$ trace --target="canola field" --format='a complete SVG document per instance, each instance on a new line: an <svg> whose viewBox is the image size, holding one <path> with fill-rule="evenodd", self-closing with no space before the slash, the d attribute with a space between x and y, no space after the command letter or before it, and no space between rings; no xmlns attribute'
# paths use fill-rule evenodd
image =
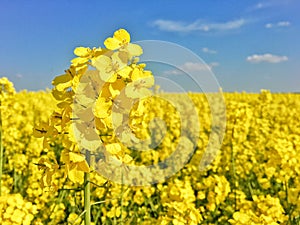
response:
<svg viewBox="0 0 300 225"><path fill-rule="evenodd" d="M191 158L181 170L163 182L147 186L134 186L117 184L106 179L95 170L90 169L91 224L166 224L183 225L212 224L253 225L300 224L300 94L276 94L262 89L261 93L254 94L246 93L224 93L226 108L226 128L222 145L215 159L205 170L199 170L198 165L208 143L211 127L210 107L204 94L192 93L188 94L196 107L200 124L199 139L190 141L195 145L195 151ZM84 185L79 174L65 174L60 168L71 166L61 163L64 156L65 141L60 138L54 139L37 132L36 127L42 128L42 124L48 124L50 116L57 111L56 101L50 92L15 92L12 83L1 77L0 82L1 124L1 170L0 225L14 224L33 225L46 224L83 224L84 202ZM149 164L159 162L171 154L178 142L179 117L174 108L157 97L145 104L144 118L148 121L155 116L164 119L168 131L161 143L149 152L134 152L129 149L127 153L136 164ZM82 161L69 158L73 165L79 167L84 171L85 165ZM181 94L171 94L173 98L181 98ZM54 167L56 161L59 168Z"/></svg>

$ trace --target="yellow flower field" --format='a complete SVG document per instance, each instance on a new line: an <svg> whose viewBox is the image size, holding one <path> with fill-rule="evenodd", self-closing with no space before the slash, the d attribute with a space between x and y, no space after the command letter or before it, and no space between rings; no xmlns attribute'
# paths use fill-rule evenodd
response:
<svg viewBox="0 0 300 225"><path fill-rule="evenodd" d="M300 94L278 94L263 90L259 94L241 93L225 93L226 111L226 130L224 140L216 158L204 171L200 171L198 166L209 139L211 128L210 107L204 94L196 93L189 94L197 109L200 125L199 138L195 144L195 152L185 167L164 182L147 186L130 186L117 184L104 178L91 168L90 176L91 220L94 224L172 224L176 225L191 224L241 224L250 225L300 224L300 112ZM31 92L23 91L15 93L12 85L6 78L0 78L1 128L1 145L3 149L0 206L0 224L83 224L83 185L80 181L80 175L67 176L62 168L67 166L84 168L85 163L73 153L64 156L65 141L60 137L51 140L51 135L40 138L33 137L39 135L33 127L44 128L49 122L50 115L57 111L56 101L49 92ZM155 117L161 118L166 122L167 134L159 145L149 151L141 152L126 150L123 156L128 155L133 162L140 165L160 162L173 152L177 144L180 131L180 123L178 115L173 106L158 98L153 98L144 105L143 125L134 127L139 136L147 135L146 130L150 129L148 122ZM172 98L181 98L181 94L172 94ZM110 39L112 46L119 43ZM63 163L69 159L70 165ZM188 145L188 139L193 137L186 136ZM181 152L185 150L183 145Z"/></svg>

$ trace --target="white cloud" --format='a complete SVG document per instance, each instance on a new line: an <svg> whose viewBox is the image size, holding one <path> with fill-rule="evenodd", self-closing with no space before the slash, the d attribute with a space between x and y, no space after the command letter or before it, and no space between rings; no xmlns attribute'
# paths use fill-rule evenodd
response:
<svg viewBox="0 0 300 225"><path fill-rule="evenodd" d="M256 54L247 57L246 61L253 63L259 63L263 62L272 63L278 63L289 60L287 56L283 56L273 55L269 53L268 53L260 55Z"/></svg>
<svg viewBox="0 0 300 225"><path fill-rule="evenodd" d="M167 75L177 75L185 73L183 72L190 73L195 72L208 71L215 67L219 65L219 63L215 62L210 63L209 65L202 63L187 62L182 65L177 68L179 69L169 70L165 71L164 74Z"/></svg>
<svg viewBox="0 0 300 225"><path fill-rule="evenodd" d="M19 79L23 78L23 75L19 73L18 73L14 76Z"/></svg>
<svg viewBox="0 0 300 225"><path fill-rule="evenodd" d="M259 9L264 8L264 4L262 3L257 3L254 7L255 9Z"/></svg>
<svg viewBox="0 0 300 225"><path fill-rule="evenodd" d="M280 21L276 23L268 23L264 26L269 29L271 28L282 27L287 27L291 25L292 24L288 21Z"/></svg>
<svg viewBox="0 0 300 225"><path fill-rule="evenodd" d="M288 21L281 21L276 24L279 26L289 26L292 24Z"/></svg>
<svg viewBox="0 0 300 225"><path fill-rule="evenodd" d="M257 10L267 8L271 6L271 4L266 2L260 2L258 3L252 8Z"/></svg>
<svg viewBox="0 0 300 225"><path fill-rule="evenodd" d="M153 26L158 28L159 29L164 31L175 32L189 32L200 31L204 32L215 31L223 31L237 29L245 25L246 21L245 19L241 19L229 21L221 23L208 23L198 20L195 21L191 23L179 22L181 21L166 20L158 19L160 20L155 20L152 24Z"/></svg>
<svg viewBox="0 0 300 225"><path fill-rule="evenodd" d="M252 5L246 9L247 12L251 12L266 9L264 8L268 8L272 6L270 2L258 2L257 4L253 5Z"/></svg>
<svg viewBox="0 0 300 225"><path fill-rule="evenodd" d="M202 47L202 52L211 54L215 54L218 52L215 50L213 50L206 47L204 47L203 49Z"/></svg>
<svg viewBox="0 0 300 225"><path fill-rule="evenodd" d="M213 62L209 64L210 69L211 68L219 66L219 63L217 62Z"/></svg>
<svg viewBox="0 0 300 225"><path fill-rule="evenodd" d="M259 2L258 3L253 5L249 7L246 11L250 12L262 10L269 9L280 10L280 7L284 5L289 5L293 0L263 0Z"/></svg>
<svg viewBox="0 0 300 225"><path fill-rule="evenodd" d="M273 24L269 23L264 26L267 28L272 28L273 26Z"/></svg>

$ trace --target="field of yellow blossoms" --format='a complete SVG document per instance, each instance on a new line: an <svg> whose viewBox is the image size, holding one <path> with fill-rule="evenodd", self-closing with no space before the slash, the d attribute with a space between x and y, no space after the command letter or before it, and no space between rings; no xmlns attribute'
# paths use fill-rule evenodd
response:
<svg viewBox="0 0 300 225"><path fill-rule="evenodd" d="M116 184L105 179L96 172L91 170L91 219L93 224L172 224L176 225L191 224L240 224L251 225L300 224L300 94L273 94L263 89L259 94L237 93L225 93L227 123L225 136L220 150L215 160L205 171L199 171L197 166L208 141L210 131L210 109L204 94L189 93L197 109L201 126L199 138L194 155L185 167L163 183L142 187L135 187ZM43 146L43 139L34 137L33 130L38 124L47 123L50 116L56 109L56 103L50 92L31 92L23 91L16 93L12 84L5 78L0 78L1 125L2 166L1 173L0 225L15 224L25 225L34 224L82 224L83 200L83 189L80 183L74 183L62 173L56 173L51 178L52 186L42 181L50 177L51 165L45 173L40 164L54 158L59 161L62 156L63 147L60 140L51 140L48 147ZM158 99L148 102L148 112L164 118L170 131L161 144L150 154L131 156L138 158L140 163L144 163L158 161L171 152L177 137L176 128L178 116L171 106ZM180 98L180 94L173 94L173 98Z"/></svg>

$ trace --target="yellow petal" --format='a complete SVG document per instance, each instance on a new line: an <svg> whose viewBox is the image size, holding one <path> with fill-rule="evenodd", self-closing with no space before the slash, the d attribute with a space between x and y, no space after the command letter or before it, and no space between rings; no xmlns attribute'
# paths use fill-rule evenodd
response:
<svg viewBox="0 0 300 225"><path fill-rule="evenodd" d="M97 117L95 117L95 124L97 129L103 131L106 129L106 126L102 119L101 119Z"/></svg>
<svg viewBox="0 0 300 225"><path fill-rule="evenodd" d="M118 95L119 95L119 94L125 86L125 84L123 80L119 79L115 81L116 82L110 84L109 86L109 90L113 99L114 98Z"/></svg>
<svg viewBox="0 0 300 225"><path fill-rule="evenodd" d="M88 58L84 58L79 57L72 59L71 62L73 66L77 67L79 65L86 64L88 62Z"/></svg>
<svg viewBox="0 0 300 225"><path fill-rule="evenodd" d="M126 47L127 50L131 56L141 56L139 55L143 54L143 50L142 49L139 45L135 44L129 43Z"/></svg>
<svg viewBox="0 0 300 225"><path fill-rule="evenodd" d="M233 218L237 221L241 222L243 224L247 224L249 222L250 218L246 213L239 212L235 212L233 215Z"/></svg>
<svg viewBox="0 0 300 225"><path fill-rule="evenodd" d="M114 112L112 115L112 121L115 128L121 126L123 121L123 114Z"/></svg>
<svg viewBox="0 0 300 225"><path fill-rule="evenodd" d="M82 184L84 181L84 172L80 171L75 168L71 170L68 173L68 177L72 182L77 183L78 183Z"/></svg>
<svg viewBox="0 0 300 225"><path fill-rule="evenodd" d="M72 80L72 78L70 74L68 73L55 77L53 81L52 80L52 85L56 86L57 85L61 83L65 83L71 80Z"/></svg>
<svg viewBox="0 0 300 225"><path fill-rule="evenodd" d="M87 57L89 54L91 50L90 48L81 47L77 47L76 49L75 47L74 54L80 57Z"/></svg>
<svg viewBox="0 0 300 225"><path fill-rule="evenodd" d="M95 58L100 56L101 55L106 54L107 53L107 49L103 49L99 47L100 48L93 48L93 55Z"/></svg>
<svg viewBox="0 0 300 225"><path fill-rule="evenodd" d="M112 54L111 57L111 65L115 65L114 66L113 70L116 71L117 71L125 67L126 65L127 67L127 61L124 61L122 54L119 54L119 52L116 52Z"/></svg>
<svg viewBox="0 0 300 225"><path fill-rule="evenodd" d="M111 38L107 38L104 42L105 47L110 50L115 50L121 47L120 44L121 42L115 38L113 38L109 37Z"/></svg>
<svg viewBox="0 0 300 225"><path fill-rule="evenodd" d="M114 111L123 113L129 113L131 108L133 104L133 100L129 97L126 95L126 91L127 87L125 87L125 91L121 91L114 102L115 105L116 103L116 106L114 106ZM118 109L120 110L117 110Z"/></svg>
<svg viewBox="0 0 300 225"><path fill-rule="evenodd" d="M126 44L130 42L130 34L124 29L118 29L114 34L113 38L110 37L108 38L104 41L104 45L105 45L107 49L114 50L115 50Z"/></svg>
<svg viewBox="0 0 300 225"><path fill-rule="evenodd" d="M126 154L123 159L122 158L123 163L127 164L130 163L133 159L130 155Z"/></svg>
<svg viewBox="0 0 300 225"><path fill-rule="evenodd" d="M72 86L72 81L69 81L69 82L57 84L56 87L57 90L59 91L63 91L68 88Z"/></svg>
<svg viewBox="0 0 300 225"><path fill-rule="evenodd" d="M108 111L109 111L110 107L112 106L112 102L110 101L106 101L106 99L102 97L98 98L94 106L93 111L94 115L99 118L105 118L109 116L110 115Z"/></svg>
<svg viewBox="0 0 300 225"><path fill-rule="evenodd" d="M43 122L33 128L33 133L34 137L40 138L46 135L46 134L50 129L50 127L48 123L45 123Z"/></svg>
<svg viewBox="0 0 300 225"><path fill-rule="evenodd" d="M143 77L143 73L141 69L140 71L140 69L136 67L137 68L134 68L131 74L131 79L134 81L142 77Z"/></svg>
<svg viewBox="0 0 300 225"><path fill-rule="evenodd" d="M79 170L84 172L88 172L86 173L90 172L89 166L88 165L86 161L84 159L84 161L77 163L78 169Z"/></svg>
<svg viewBox="0 0 300 225"><path fill-rule="evenodd" d="M102 86L100 96L106 98L107 100L110 96L111 98L111 93L109 89L110 83L106 83Z"/></svg>
<svg viewBox="0 0 300 225"><path fill-rule="evenodd" d="M111 83L116 81L117 79L117 73L112 73L100 72L100 76L103 81Z"/></svg>
<svg viewBox="0 0 300 225"><path fill-rule="evenodd" d="M125 43L129 43L130 41L130 34L124 29L120 29L116 31L115 30L114 37L114 38L118 39L120 41L125 44Z"/></svg>
<svg viewBox="0 0 300 225"><path fill-rule="evenodd" d="M118 56L122 62L123 63L127 65L128 61L129 63L130 57L130 56L127 51L119 51L118 54Z"/></svg>
<svg viewBox="0 0 300 225"><path fill-rule="evenodd" d="M117 79L117 75L113 69L112 66L113 63L111 58L107 56L103 55L97 58L97 59L93 61L93 66L99 71L100 77L103 81L108 82L113 82Z"/></svg>
<svg viewBox="0 0 300 225"><path fill-rule="evenodd" d="M71 152L69 152L69 157L70 161L75 162L80 162L85 161L85 158L80 154L75 153Z"/></svg>
<svg viewBox="0 0 300 225"><path fill-rule="evenodd" d="M92 62L92 64L97 70L101 71L105 70L108 66L110 66L112 62L111 63L111 58L105 55L102 55L100 56L95 60Z"/></svg>
<svg viewBox="0 0 300 225"><path fill-rule="evenodd" d="M120 153L122 149L121 150L121 145L117 143L112 143L114 144L108 144L105 146L107 151L112 154L115 155L119 154Z"/></svg>
<svg viewBox="0 0 300 225"><path fill-rule="evenodd" d="M148 77L144 77L143 80L144 84L143 82L143 86L149 88L153 86L155 81L154 82L154 77L152 76L146 76Z"/></svg>
<svg viewBox="0 0 300 225"><path fill-rule="evenodd" d="M65 150L63 150L61 154L61 161L67 164L71 163L70 162L69 152L68 152Z"/></svg>
<svg viewBox="0 0 300 225"><path fill-rule="evenodd" d="M107 128L112 129L112 118L111 117L107 117L102 120L105 124Z"/></svg>
<svg viewBox="0 0 300 225"><path fill-rule="evenodd" d="M43 134L47 132L48 131L43 132L45 131L41 131L35 128L33 128L33 136L37 138L40 138L44 136L46 134Z"/></svg>
<svg viewBox="0 0 300 225"><path fill-rule="evenodd" d="M140 67L135 67L133 70L132 74L131 75L131 79L134 81L140 79L146 79L153 80L154 83L154 78L151 71L145 70L143 70L143 68L139 66Z"/></svg>
<svg viewBox="0 0 300 225"><path fill-rule="evenodd" d="M136 88L134 84L131 84L127 86L125 90L125 93L127 97L135 99L138 98L143 98L151 96L152 92L148 89L143 87Z"/></svg>
<svg viewBox="0 0 300 225"><path fill-rule="evenodd" d="M129 76L132 70L132 68L128 66L125 67L118 71L118 73L121 77L127 79L125 78L129 78Z"/></svg>

